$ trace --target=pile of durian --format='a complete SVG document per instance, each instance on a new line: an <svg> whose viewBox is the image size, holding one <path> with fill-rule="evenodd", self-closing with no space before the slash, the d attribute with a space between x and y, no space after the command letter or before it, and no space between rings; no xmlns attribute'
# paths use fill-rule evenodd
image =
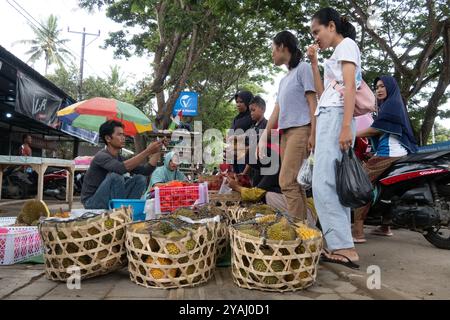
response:
<svg viewBox="0 0 450 320"><path fill-rule="evenodd" d="M298 238L305 241L321 237L321 232L302 223L292 221L290 218L282 214L278 213L279 214L269 214L257 217L253 219L235 225L236 229L245 234L255 237L263 237L269 240L275 240L292 241Z"/></svg>
<svg viewBox="0 0 450 320"><path fill-rule="evenodd" d="M66 252L71 255L80 252L80 242L85 250L92 250L97 249L100 245L98 241L92 239L81 242L87 235L93 236L103 232L96 227L92 226L86 231L82 233L88 233L84 235L78 231L71 231L70 236L75 242L80 241L79 245L72 242L66 244L65 249ZM109 250L105 249L92 256L88 255L84 255L73 259L78 260L83 265L89 265L94 259L97 263L108 256ZM124 237L125 227L117 230L114 239L112 234L106 234L99 239L102 244L107 245L111 244L116 240L122 240ZM113 228L118 222L111 218L107 218L103 223L103 227L109 230ZM66 257L62 262L62 266L66 268L77 263ZM54 248L55 254L59 255L63 253L63 248L57 243ZM58 231L57 236L59 240L66 240L67 238L66 232ZM115 246L112 246L111 251L115 253L119 252L120 248L120 244ZM57 268L59 263L55 260L52 260L53 266ZM54 240L52 233L48 233L48 237L50 241Z"/></svg>
<svg viewBox="0 0 450 320"><path fill-rule="evenodd" d="M45 218L49 216L48 208L44 202L39 200L29 200L26 201L19 214L17 218L14 226L37 226L42 218Z"/></svg>
<svg viewBox="0 0 450 320"><path fill-rule="evenodd" d="M238 218L240 219L238 220L243 221L254 218L259 215L273 215L277 214L277 210L269 205L265 204L253 204L249 206L246 208L248 209L243 211L242 216Z"/></svg>
<svg viewBox="0 0 450 320"><path fill-rule="evenodd" d="M177 262L181 264L189 262L189 257L186 255L177 257L184 252L188 254L197 247L197 242L193 239L192 234L198 230L203 225L197 224L190 224L180 220L174 216L158 220L136 223L130 226L131 231L137 233L151 235L147 246L142 242L140 237L133 237L132 241L134 248L146 250L150 249L150 253L162 253L166 255L166 258L159 257L155 260L151 255L142 255L141 260L148 264L167 265L171 265ZM157 280L165 277L164 271L160 268L151 268L149 272L151 277ZM177 268L170 268L168 274L172 277L179 277L182 271ZM191 265L186 270L187 275L195 273L195 266ZM161 248L160 241L156 240L162 238L173 241L169 242L165 241L165 247ZM208 230L207 235L207 240L210 241L214 234ZM195 260L201 255L198 250L192 255ZM179 241L189 235L192 236L186 241ZM180 209L179 213L189 214ZM134 254L134 258L138 257Z"/></svg>

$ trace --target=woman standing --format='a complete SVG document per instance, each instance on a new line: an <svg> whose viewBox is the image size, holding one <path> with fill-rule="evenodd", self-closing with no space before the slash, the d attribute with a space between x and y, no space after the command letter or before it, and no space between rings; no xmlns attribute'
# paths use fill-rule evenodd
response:
<svg viewBox="0 0 450 320"><path fill-rule="evenodd" d="M298 47L298 42L294 35L287 31L282 31L275 36L272 45L272 56L274 64L278 66L285 65L289 71L285 77L280 81L276 104L259 144L259 151L262 159L267 146L267 141L272 129L277 127L282 131L281 138L281 165L279 181L281 189L287 200L288 214L306 220L306 196L305 192L298 183L296 179L303 160L308 156L308 145L311 150L314 145L315 120L313 116L317 105L312 69L308 63L302 61L302 54Z"/></svg>
<svg viewBox="0 0 450 320"><path fill-rule="evenodd" d="M236 152L238 147L242 147L242 143L246 148L247 144L247 140L245 138L245 132L253 126L254 122L251 117L251 113L249 107L254 95L248 91L241 91L235 94L235 100L237 109L239 113L233 120L230 130L230 137L228 141L234 143ZM245 158L239 158L236 153L233 163L233 169L235 173L240 174L245 170L246 165ZM245 152L242 153L245 155Z"/></svg>
<svg viewBox="0 0 450 320"><path fill-rule="evenodd" d="M409 154L417 151L417 146L407 112L400 93L400 89L395 79L390 76L380 76L375 81L376 94L380 106L378 114L372 125L368 129L357 132L357 137L371 137L373 148L376 152L374 156L364 165L371 181L375 180L398 159ZM365 219L370 208L370 203L365 206L355 210L355 218L353 234L355 243L362 243L366 242L363 229ZM386 236L393 236L388 223L384 223L380 227L372 231L372 234ZM387 218L386 215L383 220Z"/></svg>
<svg viewBox="0 0 450 320"><path fill-rule="evenodd" d="M308 55L312 65L316 90L320 98L316 112L317 124L313 180L313 194L316 208L329 251L322 257L325 261L342 264L354 268L360 268L355 262L360 259L354 247L351 230L350 208L342 206L337 196L335 173L335 161L342 159L342 152L352 147L355 134L355 128L353 116L354 112L356 90L362 81L360 50L355 42L356 34L355 28L333 8L324 8L315 13L312 19L311 30L316 43L308 48ZM317 49L324 50L331 47L335 49L333 54L324 64L324 70L325 86L321 79L318 66ZM345 86L343 95L334 89L334 80Z"/></svg>

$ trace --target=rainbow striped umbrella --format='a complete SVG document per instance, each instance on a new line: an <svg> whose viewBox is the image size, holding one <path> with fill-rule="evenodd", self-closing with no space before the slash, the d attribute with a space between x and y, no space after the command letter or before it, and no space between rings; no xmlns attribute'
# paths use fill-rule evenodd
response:
<svg viewBox="0 0 450 320"><path fill-rule="evenodd" d="M152 131L152 127L150 119L140 110L131 104L114 99L96 97L76 103L58 111L57 115L62 122L66 122L72 126L98 132L101 125L108 120L116 120L124 123L124 133L129 136L134 136L141 132Z"/></svg>

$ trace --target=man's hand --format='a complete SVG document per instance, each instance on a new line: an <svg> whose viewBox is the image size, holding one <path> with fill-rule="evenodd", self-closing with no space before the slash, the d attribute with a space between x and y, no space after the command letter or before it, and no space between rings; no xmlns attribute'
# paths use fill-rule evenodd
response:
<svg viewBox="0 0 450 320"><path fill-rule="evenodd" d="M262 134L260 140L256 149L256 159L265 159L267 156L267 136L266 134Z"/></svg>
<svg viewBox="0 0 450 320"><path fill-rule="evenodd" d="M227 179L228 183L228 186L232 189L236 191L238 190L240 186L239 185L238 181L233 178L235 177L230 177L230 175Z"/></svg>
<svg viewBox="0 0 450 320"><path fill-rule="evenodd" d="M161 151L162 141L156 141L154 142L153 142L147 146L146 150L150 155L152 154L159 153Z"/></svg>

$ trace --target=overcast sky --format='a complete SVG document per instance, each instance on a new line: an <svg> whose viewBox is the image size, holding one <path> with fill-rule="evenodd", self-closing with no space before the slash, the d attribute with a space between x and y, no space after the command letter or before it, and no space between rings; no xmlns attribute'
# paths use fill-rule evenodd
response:
<svg viewBox="0 0 450 320"><path fill-rule="evenodd" d="M100 48L104 43L108 33L122 29L121 25L114 22L106 17L104 12L89 13L85 10L78 7L76 0L14 0L38 21L45 20L51 13L58 17L59 25L62 30L61 38L70 40L67 44L75 56L77 66L79 65L81 46L81 35L67 32L68 27L74 31L82 31L85 27L87 32L96 34L100 30L101 35L85 49L85 63L84 72L85 76L94 75L105 77L109 72L110 66L116 65L120 66L121 70L127 77L128 84L131 86L145 75L151 72L150 63L152 59L135 57L128 60L123 59L119 60L113 58L113 49L109 48L105 50ZM34 35L26 19L12 7L9 3L17 7L13 0L0 0L0 45L4 47L25 62L29 59L25 54L27 46L19 44L13 45L14 41L33 39ZM278 84L283 74L275 77L273 84L269 83L265 84L264 88L267 93L263 95L267 103L266 117L269 117L273 109ZM44 73L44 61L33 66L38 72ZM450 119L438 121L450 129ZM85 41L87 45L96 37L88 36Z"/></svg>

